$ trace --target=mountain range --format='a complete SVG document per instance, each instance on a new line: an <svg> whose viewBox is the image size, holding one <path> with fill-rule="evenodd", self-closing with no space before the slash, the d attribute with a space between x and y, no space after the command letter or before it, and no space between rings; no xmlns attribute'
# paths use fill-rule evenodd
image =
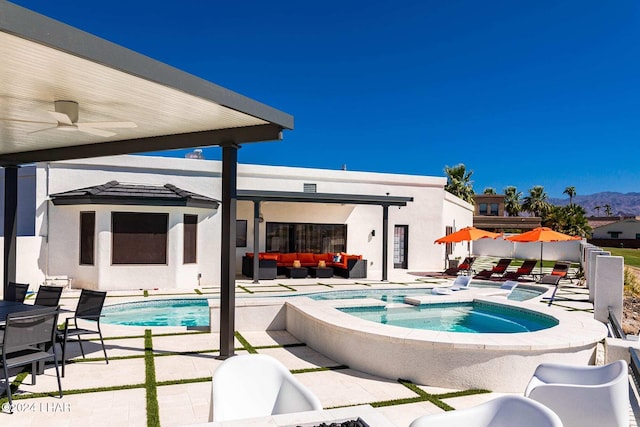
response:
<svg viewBox="0 0 640 427"><path fill-rule="evenodd" d="M636 192L629 193L609 192L601 192L589 195L576 195L573 199L573 203L580 205L586 210L587 216L606 216L605 207L608 204L611 208L611 216L640 216L640 193ZM569 198L549 198L549 202L554 205L563 206L569 204ZM600 209L596 209L599 205Z"/></svg>

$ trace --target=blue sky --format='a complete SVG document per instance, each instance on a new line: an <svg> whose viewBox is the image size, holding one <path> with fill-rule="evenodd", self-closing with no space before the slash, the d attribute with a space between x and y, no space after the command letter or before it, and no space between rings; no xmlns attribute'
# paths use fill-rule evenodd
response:
<svg viewBox="0 0 640 427"><path fill-rule="evenodd" d="M19 4L166 63L294 115L295 130L285 132L284 141L245 145L239 152L239 162L334 169L346 164L349 170L444 176L443 167L464 163L472 172L476 193L490 186L500 192L510 184L525 192L534 185L543 185L551 197L561 197L566 186L575 186L579 196L602 191L639 192L640 169L640 4L637 0L441 1L246 1L242 2L115 0L99 2L17 0ZM207 148L205 158L220 159L220 148ZM184 156L185 150L168 155Z"/></svg>

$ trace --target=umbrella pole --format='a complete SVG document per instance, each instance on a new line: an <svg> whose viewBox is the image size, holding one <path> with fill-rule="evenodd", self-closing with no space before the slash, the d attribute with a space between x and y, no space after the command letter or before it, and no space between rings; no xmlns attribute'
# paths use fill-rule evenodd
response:
<svg viewBox="0 0 640 427"><path fill-rule="evenodd" d="M542 278L542 274L543 258L543 242L539 242L541 243L541 248L540 265L540 275Z"/></svg>

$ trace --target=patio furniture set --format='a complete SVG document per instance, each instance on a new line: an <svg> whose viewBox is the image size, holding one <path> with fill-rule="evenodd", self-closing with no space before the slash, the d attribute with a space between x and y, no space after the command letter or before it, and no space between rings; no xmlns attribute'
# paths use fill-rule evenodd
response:
<svg viewBox="0 0 640 427"><path fill-rule="evenodd" d="M2 373L9 404L6 409L13 412L9 370L24 366L31 366L32 385L36 383L36 376L44 371L44 362L53 358L59 390L59 398L63 397L60 377L64 377L67 345L70 337L75 337L80 346L81 354L85 357L81 336L91 334L99 335L106 362L109 363L101 332L99 320L106 296L106 292L83 289L80 296L74 315L67 318L62 329L58 329L58 317L61 311L59 304L63 287L40 285L33 305L24 303L29 284L9 283L4 300L0 300L0 343ZM58 356L55 343L59 343L62 349L62 375L60 375Z"/></svg>
<svg viewBox="0 0 640 427"><path fill-rule="evenodd" d="M300 252L296 253L260 252L259 257L259 266L258 279L265 280L275 279L279 274L291 278L304 278L308 276L319 278L329 278L335 275L346 278L367 278L367 261L360 255L341 253L314 253ZM246 253L242 259L242 275L253 278L254 270L254 253Z"/></svg>

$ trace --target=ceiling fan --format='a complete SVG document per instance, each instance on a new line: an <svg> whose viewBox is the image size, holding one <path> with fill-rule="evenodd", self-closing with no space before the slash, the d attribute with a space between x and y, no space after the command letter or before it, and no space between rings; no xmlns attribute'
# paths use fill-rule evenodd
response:
<svg viewBox="0 0 640 427"><path fill-rule="evenodd" d="M137 123L125 121L121 122L78 122L79 116L79 106L77 102L64 100L54 101L54 107L55 111L47 111L56 122L55 126L28 132L30 134L51 130L70 131L78 131L93 135L104 137L109 137L117 134L115 132L107 131L102 129L131 128L137 128ZM54 124L50 122L4 119L2 120L31 123Z"/></svg>

